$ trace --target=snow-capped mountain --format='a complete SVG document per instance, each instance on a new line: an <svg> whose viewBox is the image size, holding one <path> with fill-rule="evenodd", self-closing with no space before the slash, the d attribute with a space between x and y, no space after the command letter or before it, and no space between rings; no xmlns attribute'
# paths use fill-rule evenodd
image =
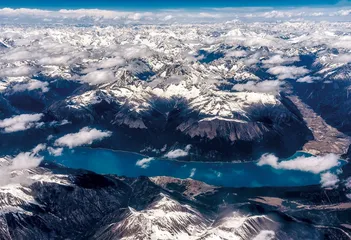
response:
<svg viewBox="0 0 351 240"><path fill-rule="evenodd" d="M0 215L0 239L52 239L59 238L82 239L220 239L253 239L265 236L265 239L319 239L323 238L334 239L350 239L349 217L350 206L342 189L322 190L317 186L290 188L278 188L236 189L215 187L189 179L182 180L166 177L145 178L124 178L111 175L105 176L82 170L74 170L44 162L40 167L18 173L17 177L22 176L25 181L0 187L0 200L1 204Z"/></svg>
<svg viewBox="0 0 351 240"><path fill-rule="evenodd" d="M44 113L44 121L67 121L78 127L93 125L118 133L113 141L100 143L102 147L139 152L153 156L167 144L167 151L192 145L189 156L184 159L217 161L256 160L263 152L271 152L281 157L287 157L301 149L313 153L325 153L325 145L330 145L329 151L339 154L346 154L349 143L348 101L349 89L349 35L350 25L346 22L324 22L312 23L303 21L299 22L265 23L255 24L240 22L230 22L223 24L146 26L128 27L34 27L2 26L0 38L5 47L1 48L1 106L3 119L22 113ZM53 133L65 133L72 128L59 126L54 129L47 130L48 136ZM323 128L314 126L309 120L311 115L322 118ZM335 129L334 134L328 134L327 129Z"/></svg>
<svg viewBox="0 0 351 240"><path fill-rule="evenodd" d="M351 36L350 9L340 2L335 8L297 9L202 9L198 11L178 11L139 12L78 9L79 10L0 9L0 240L92 239L149 240L228 240L319 239L342 240L351 239L351 180L350 176L351 112ZM111 173L110 166L118 170L128 167L128 176L102 175L82 169L67 168L48 159L65 164L75 161L71 166L88 168L101 173ZM215 186L191 179L192 177L216 184L239 182L248 187L238 188ZM157 176L160 170L177 171L180 179L165 176L147 177L138 175ZM296 187L258 187L271 183L259 183L266 179ZM247 184L250 173L258 176ZM123 150L116 156L109 150ZM308 186L310 180L321 184ZM117 156L124 160L115 161Z"/></svg>

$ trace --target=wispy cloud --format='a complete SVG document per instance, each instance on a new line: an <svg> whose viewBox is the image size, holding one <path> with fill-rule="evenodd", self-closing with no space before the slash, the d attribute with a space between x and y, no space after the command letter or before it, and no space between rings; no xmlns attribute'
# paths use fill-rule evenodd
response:
<svg viewBox="0 0 351 240"><path fill-rule="evenodd" d="M192 168L190 173L189 178L193 178L196 172L196 168Z"/></svg>

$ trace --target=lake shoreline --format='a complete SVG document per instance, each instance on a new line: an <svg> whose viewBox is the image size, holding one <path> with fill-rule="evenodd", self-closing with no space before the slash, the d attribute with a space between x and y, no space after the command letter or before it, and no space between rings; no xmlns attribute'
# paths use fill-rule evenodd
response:
<svg viewBox="0 0 351 240"><path fill-rule="evenodd" d="M270 166L258 166L257 161L245 162L218 162L180 161L169 159L158 159L160 158L147 159L149 156L128 151L115 150L100 148L80 147L73 149L65 149L61 156L50 156L48 152L45 157L46 158L70 168L77 168L89 170L101 174L114 174L118 176L136 177L143 176L151 177L162 176L166 176L181 179L194 179L214 186L233 187L272 187L279 186L283 187L316 185L320 183L320 175L306 171L279 169L274 168ZM290 160L302 156L312 156L311 154L300 151L289 158ZM335 168L329 170L333 172L337 170L336 166ZM343 160L340 165L345 165Z"/></svg>
<svg viewBox="0 0 351 240"><path fill-rule="evenodd" d="M259 159L251 161L242 161L238 160L228 161L187 161L183 160L166 158L161 156L162 157L155 157L140 153L131 151L123 150L119 150L101 147L97 147L82 146L84 147L79 147L77 148L84 149L97 149L110 151L118 153L120 152L123 153L128 153L133 154L144 157L145 158L153 158L158 160L167 161L173 161L183 163L209 163L216 164L216 163L220 164L224 164L228 163L233 164L241 164L256 163L260 160ZM299 150L299 151L294 152L297 153L308 154L312 156L319 156L308 152ZM348 161L340 156L339 160L348 163ZM285 160L295 155L293 155L288 158L284 158L280 160Z"/></svg>

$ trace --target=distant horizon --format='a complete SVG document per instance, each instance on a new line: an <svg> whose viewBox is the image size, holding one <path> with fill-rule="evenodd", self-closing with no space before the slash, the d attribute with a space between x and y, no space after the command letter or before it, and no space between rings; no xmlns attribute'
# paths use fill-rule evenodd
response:
<svg viewBox="0 0 351 240"><path fill-rule="evenodd" d="M137 11L183 9L191 10L200 9L231 8L256 8L254 7L263 8L281 8L304 7L333 7L350 6L351 2L350 0L339 1L337 0L288 0L284 1L274 0L253 0L249 1L241 0L234 1L226 0L220 0L212 1L214 0L190 1L182 0L174 1L176 0L166 1L159 0L145 1L141 0L127 1L122 1L100 0L101 1L89 0L84 1L82 0L71 1L67 0L56 1L32 0L2 0L0 3L0 8L13 8L17 9L19 8L42 9L49 10L72 9L74 10L79 9L93 9L116 10L137 10Z"/></svg>

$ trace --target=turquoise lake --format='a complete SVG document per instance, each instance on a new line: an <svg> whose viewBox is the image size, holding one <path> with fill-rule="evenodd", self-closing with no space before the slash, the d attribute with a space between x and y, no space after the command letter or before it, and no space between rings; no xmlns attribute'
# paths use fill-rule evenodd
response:
<svg viewBox="0 0 351 240"><path fill-rule="evenodd" d="M62 155L56 157L48 155L44 158L71 168L78 168L90 170L102 174L115 174L119 176L137 177L140 176L167 176L185 179L190 177L213 185L232 187L249 187L272 186L295 186L319 184L320 176L312 173L292 170L278 170L268 166L257 166L255 162L245 163L222 163L190 162L182 162L170 160L158 159L151 161L143 167L135 164L146 157L135 153L102 149L81 148L77 148L73 150L65 149ZM312 155L301 152L297 152L289 160L301 155L308 156Z"/></svg>

